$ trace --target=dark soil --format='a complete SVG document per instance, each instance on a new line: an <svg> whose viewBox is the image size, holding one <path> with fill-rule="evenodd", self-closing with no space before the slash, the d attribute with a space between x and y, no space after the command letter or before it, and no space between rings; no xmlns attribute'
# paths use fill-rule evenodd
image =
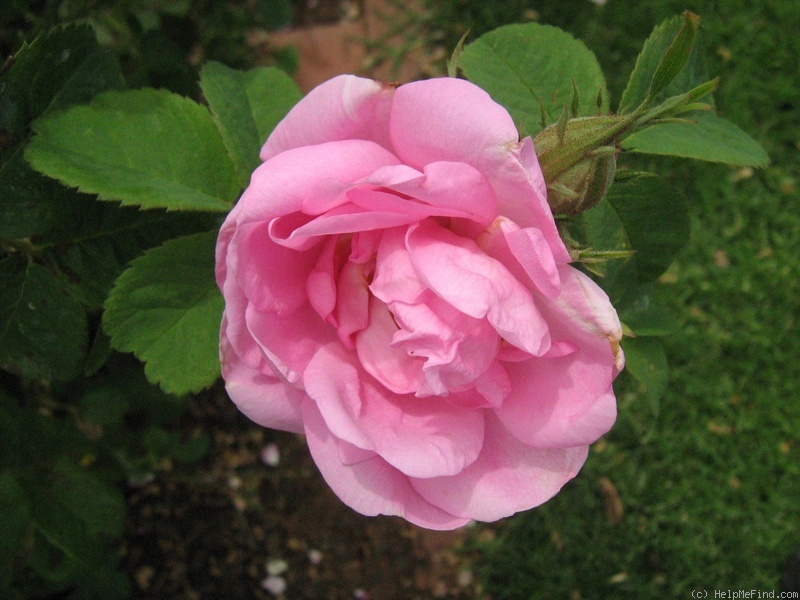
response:
<svg viewBox="0 0 800 600"><path fill-rule="evenodd" d="M467 531L434 532L421 529L394 517L367 518L344 506L326 485L311 459L302 436L263 429L242 417L221 390L190 400L185 426L189 432L201 428L214 442L204 462L163 471L155 480L129 493L129 513L124 551L124 566L134 584L135 597L151 599L248 599L271 598L302 599L477 599L482 597L470 569L470 556L461 548ZM277 466L266 465L260 456L267 445L276 444L281 458Z"/></svg>

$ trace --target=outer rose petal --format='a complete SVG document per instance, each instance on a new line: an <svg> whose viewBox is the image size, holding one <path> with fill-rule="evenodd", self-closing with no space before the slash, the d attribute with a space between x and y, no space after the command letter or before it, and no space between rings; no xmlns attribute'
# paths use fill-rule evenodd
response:
<svg viewBox="0 0 800 600"><path fill-rule="evenodd" d="M265 161L289 149L320 144L325 142L349 139L372 140L389 148L387 116L393 90L375 81L348 75L341 75L325 82L308 93L287 115L277 126L261 150L260 157Z"/></svg>
<svg viewBox="0 0 800 600"><path fill-rule="evenodd" d="M493 521L539 505L551 498L580 470L588 454L588 446L551 450L545 450L524 445L506 430L492 414L487 414L485 441L480 455L476 461L462 472L454 476L411 480L412 487L425 499L448 512L462 517L483 521Z"/></svg>
<svg viewBox="0 0 800 600"><path fill-rule="evenodd" d="M437 530L455 529L468 523L470 519L456 517L426 501L411 486L408 478L378 456L346 466L340 458L336 437L331 433L314 402L306 398L302 404L302 412L307 440L312 456L329 486L344 503L364 515L373 516L380 514L399 516L419 526Z"/></svg>
<svg viewBox="0 0 800 600"><path fill-rule="evenodd" d="M247 367L238 357L223 336L221 343L221 354L222 372L226 386L226 391L242 413L255 422L266 427L298 433L302 433L304 430L300 407L304 393L275 377Z"/></svg>
<svg viewBox="0 0 800 600"><path fill-rule="evenodd" d="M577 346L577 351L558 357L505 364L512 383L512 392L496 412L506 427L523 442L540 447L559 448L592 443L611 428L616 417L616 406L610 384L621 367L622 354L618 346L621 333L615 311L602 290L587 277L572 267L561 266L562 293L557 302L543 306L543 312L556 339L564 339Z"/></svg>
<svg viewBox="0 0 800 600"><path fill-rule="evenodd" d="M404 163L421 170L428 164L443 161L461 162L472 166L484 173L487 162L491 162L493 155L504 151L510 145L515 145L518 140L518 132L508 112L498 104L482 89L464 80L453 78L441 78L409 83L401 86L396 90L392 104L390 118L390 132L393 148Z"/></svg>

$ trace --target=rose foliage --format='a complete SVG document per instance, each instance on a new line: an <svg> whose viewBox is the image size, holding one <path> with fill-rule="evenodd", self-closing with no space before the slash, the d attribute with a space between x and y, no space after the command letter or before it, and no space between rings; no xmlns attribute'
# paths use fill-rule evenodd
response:
<svg viewBox="0 0 800 600"><path fill-rule="evenodd" d="M231 398L246 415L261 425L305 434L311 453L327 482L343 501L361 513L398 515L429 529L452 529L473 520L492 521L545 502L579 471L587 456L588 446L609 430L617 414L612 382L623 366L620 322L604 291L572 265L547 201L547 190L531 138L520 139L511 115L474 84L449 77L393 86L342 75L311 91L278 125L261 150L262 163L222 227L217 244L217 280L226 302L221 335L222 372Z"/></svg>

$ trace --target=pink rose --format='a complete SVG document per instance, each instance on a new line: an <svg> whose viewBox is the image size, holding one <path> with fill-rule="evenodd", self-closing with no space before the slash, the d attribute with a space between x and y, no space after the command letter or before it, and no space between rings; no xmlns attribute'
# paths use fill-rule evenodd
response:
<svg viewBox="0 0 800 600"><path fill-rule="evenodd" d="M549 500L583 466L590 444L610 429L617 413L612 381L623 365L618 317L601 289L571 265L546 200L546 189L530 137L520 141L511 116L476 85L452 77L392 86L345 75L324 83L306 96L277 127L260 152L263 163L221 229L217 249L217 279L226 301L220 341L223 375L231 398L250 419L264 426L305 434L312 455L328 484L345 503L361 513L398 515L425 528L452 529L473 520L493 521Z"/></svg>

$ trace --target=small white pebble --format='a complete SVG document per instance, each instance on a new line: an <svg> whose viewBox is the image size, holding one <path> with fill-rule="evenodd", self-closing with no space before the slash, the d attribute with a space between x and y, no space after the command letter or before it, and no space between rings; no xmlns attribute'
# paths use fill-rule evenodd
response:
<svg viewBox="0 0 800 600"><path fill-rule="evenodd" d="M369 595L365 590L358 588L353 591L353 596L355 600L369 600Z"/></svg>
<svg viewBox="0 0 800 600"><path fill-rule="evenodd" d="M276 443L268 443L262 450L260 454L260 458L265 465L272 467L277 467L280 462L280 450Z"/></svg>
<svg viewBox="0 0 800 600"><path fill-rule="evenodd" d="M474 577L472 572L468 570L463 570L458 573L457 578L457 583L460 587L465 588L469 586L473 583Z"/></svg>
<svg viewBox="0 0 800 600"><path fill-rule="evenodd" d="M320 550L312 548L308 552L307 556L309 561L312 565L318 565L321 563L323 556L322 552Z"/></svg>
<svg viewBox="0 0 800 600"><path fill-rule="evenodd" d="M284 593L287 588L287 583L282 577L271 575L261 581L261 587L273 595L278 596Z"/></svg>
<svg viewBox="0 0 800 600"><path fill-rule="evenodd" d="M272 576L276 576L280 575L284 573L288 570L288 564L285 560L281 559L269 559L266 563L266 570L268 574Z"/></svg>

